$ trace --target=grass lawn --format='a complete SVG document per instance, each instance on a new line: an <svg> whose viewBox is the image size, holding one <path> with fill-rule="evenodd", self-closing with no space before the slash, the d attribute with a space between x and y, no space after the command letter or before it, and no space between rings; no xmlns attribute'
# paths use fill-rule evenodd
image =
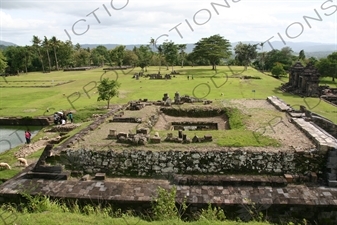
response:
<svg viewBox="0 0 337 225"><path fill-rule="evenodd" d="M202 67L193 67L173 68L181 73L170 80L152 80L142 77L138 80L132 79L133 74L140 71L140 67L123 71L110 71L105 74L102 68L84 71L75 71L67 72L59 71L46 74L34 72L18 76L8 77L2 77L2 84L9 84L15 81L35 81L50 80L56 82L74 80L70 83L47 88L17 87L2 88L0 92L1 103L0 104L0 116L28 116L49 115L58 110L78 110L90 107L98 107L106 105L106 102L97 102L98 93L96 87L101 78L117 79L121 83L120 94L118 98L112 99L112 104L120 104L139 99L160 100L164 93L168 93L170 97L174 97L174 93L177 91L182 95L186 95L213 100L218 99L266 99L267 96L275 95L286 101L287 103L296 107L303 105L314 112L320 114L337 123L336 108L324 102L320 102L318 98L303 98L284 93L276 89L285 81L279 80L250 68L241 75L259 77L262 79L248 79L244 80L236 78L231 71L238 73L242 73L242 67L233 67L219 66L217 72L211 70L209 66ZM157 72L159 67L150 67L144 74ZM162 67L161 74L169 73L166 68ZM324 83L329 82L325 78ZM190 77L189 81L186 76Z"/></svg>

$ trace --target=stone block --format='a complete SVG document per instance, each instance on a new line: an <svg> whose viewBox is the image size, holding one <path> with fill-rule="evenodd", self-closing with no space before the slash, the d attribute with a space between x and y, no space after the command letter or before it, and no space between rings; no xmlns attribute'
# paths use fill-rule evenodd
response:
<svg viewBox="0 0 337 225"><path fill-rule="evenodd" d="M212 141L212 135L204 135L205 142L206 141Z"/></svg>
<svg viewBox="0 0 337 225"><path fill-rule="evenodd" d="M96 173L95 176L95 180L105 180L105 178L106 174L104 173Z"/></svg>
<svg viewBox="0 0 337 225"><path fill-rule="evenodd" d="M318 179L317 176L318 175L314 172L311 172L311 177L310 175L311 179L311 182L316 183Z"/></svg>
<svg viewBox="0 0 337 225"><path fill-rule="evenodd" d="M145 134L145 135L149 134L150 131L149 128L141 128L137 130L136 133Z"/></svg>
<svg viewBox="0 0 337 225"><path fill-rule="evenodd" d="M329 180L328 182L328 186L331 187L337 187L337 180Z"/></svg>
<svg viewBox="0 0 337 225"><path fill-rule="evenodd" d="M127 133L123 132L119 132L117 135L118 140L121 136L122 137L127 138L128 137Z"/></svg>
<svg viewBox="0 0 337 225"><path fill-rule="evenodd" d="M81 179L82 181L86 181L90 180L90 176L91 175L88 174L84 175Z"/></svg>
<svg viewBox="0 0 337 225"><path fill-rule="evenodd" d="M284 176L286 180L288 183L292 183L294 181L294 177L290 174L284 174Z"/></svg>
<svg viewBox="0 0 337 225"><path fill-rule="evenodd" d="M83 176L83 172L81 171L71 171L71 174L69 174L73 177L82 177Z"/></svg>
<svg viewBox="0 0 337 225"><path fill-rule="evenodd" d="M150 137L150 142L153 143L160 143L161 141L160 137L152 137L151 139Z"/></svg>

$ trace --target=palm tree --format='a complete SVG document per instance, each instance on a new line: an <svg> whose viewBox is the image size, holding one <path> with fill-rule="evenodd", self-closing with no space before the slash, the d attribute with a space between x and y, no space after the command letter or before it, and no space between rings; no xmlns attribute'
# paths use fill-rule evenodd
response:
<svg viewBox="0 0 337 225"><path fill-rule="evenodd" d="M28 64L30 64L30 62L31 58L30 58L32 54L31 51L31 47L29 46L24 46L23 51L24 55L25 69L25 73L28 73Z"/></svg>
<svg viewBox="0 0 337 225"><path fill-rule="evenodd" d="M159 45L158 48L158 52L160 63L159 67L159 71L161 71L161 65L162 61L163 49L161 45Z"/></svg>
<svg viewBox="0 0 337 225"><path fill-rule="evenodd" d="M149 42L151 46L152 44L152 50L153 52L153 48L155 44L155 39L151 37L150 42Z"/></svg>
<svg viewBox="0 0 337 225"><path fill-rule="evenodd" d="M49 73L51 70L51 64L49 52L49 41L46 36L44 36L44 40L42 44L43 46L46 50L48 60L49 66Z"/></svg>
<svg viewBox="0 0 337 225"><path fill-rule="evenodd" d="M57 40L57 39L54 35L50 40L51 45L53 48L55 59L56 70L58 71L59 70L58 61L57 57L56 50L59 46L59 40Z"/></svg>
<svg viewBox="0 0 337 225"><path fill-rule="evenodd" d="M264 42L263 42L259 44L262 48L262 72L264 72L264 61L265 53L263 51Z"/></svg>
<svg viewBox="0 0 337 225"><path fill-rule="evenodd" d="M37 50L40 61L42 65L43 72L45 72L44 65L41 54L40 49L41 39L38 39L40 38L34 35L33 36L33 41L32 39L33 45L33 47Z"/></svg>
<svg viewBox="0 0 337 225"><path fill-rule="evenodd" d="M180 44L179 43L178 48L180 52L179 54L181 58L181 66L183 69L183 65L185 56L185 51L184 51L186 48L186 44Z"/></svg>

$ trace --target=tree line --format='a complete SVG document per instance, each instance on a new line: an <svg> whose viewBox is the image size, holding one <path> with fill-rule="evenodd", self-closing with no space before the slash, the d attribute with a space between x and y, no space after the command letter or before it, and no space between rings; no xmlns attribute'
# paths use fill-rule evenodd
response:
<svg viewBox="0 0 337 225"><path fill-rule="evenodd" d="M313 57L306 58L303 49L297 56L290 47L285 47L280 50L274 49L267 52L262 50L264 43L254 44L246 44L239 42L233 49L229 41L223 37L217 34L206 38L201 38L195 45L194 50L190 53L186 53L186 44L176 44L171 41L165 41L162 45L157 45L154 39L150 38L149 44L135 47L131 50L126 49L126 46L121 45L109 50L105 46L101 45L94 48L84 48L78 43L73 45L71 41L64 41L59 40L54 36L49 39L46 36L42 39L36 36L31 39L32 45L28 46L10 46L0 51L0 73L18 74L24 72L40 71L45 72L55 71L66 68L88 66L121 66L126 65L136 67L140 67L143 71L147 71L147 66L159 66L158 70L161 71L163 67L167 70L174 70L174 66L201 66L210 65L212 70L216 70L216 65L244 66L245 71L249 65L262 72L270 72L273 76L278 77L286 74L289 69L296 61L300 61L305 65L310 62L315 64L322 76L333 77L333 82L337 72L337 51L326 57L319 60Z"/></svg>

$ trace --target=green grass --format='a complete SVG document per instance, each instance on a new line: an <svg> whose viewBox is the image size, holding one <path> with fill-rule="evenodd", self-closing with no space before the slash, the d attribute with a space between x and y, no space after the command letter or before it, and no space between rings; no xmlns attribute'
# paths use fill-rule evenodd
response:
<svg viewBox="0 0 337 225"><path fill-rule="evenodd" d="M280 92L277 88L284 82L250 68L242 74L244 75L260 77L262 79L254 79L242 80L237 78L233 78L232 73L226 66L219 66L217 72L211 70L209 66L203 67L175 67L174 69L182 73L169 80L149 80L148 78L132 79L133 74L140 71L139 67L125 71L111 71L104 74L101 68L85 71L76 71L68 72L58 71L47 74L39 73L30 73L23 75L3 78L8 82L15 81L44 80L64 81L65 80L74 80L74 82L58 86L47 88L3 88L0 92L0 96L2 100L0 106L0 116L26 116L51 115L53 111L62 110L79 110L88 107L97 107L106 105L106 102L97 102L98 95L95 88L101 78L116 79L118 73L118 80L121 84L120 93L119 97L112 99L112 104L123 104L131 100L141 99L146 98L150 100L157 100L161 99L164 93L168 93L172 98L177 90L182 95L186 95L213 100L218 99L266 99L268 96L275 95L286 101L289 105L305 105L309 109L324 116L337 123L337 117L335 116L336 108L324 102L320 102L315 98L303 98ZM157 73L158 67L150 67L146 73ZM243 67L230 67L235 72L241 72ZM162 68L161 74L170 73L164 68ZM187 75L194 76L194 80L187 80ZM24 110L35 109L28 112ZM49 108L51 112L45 112ZM323 79L325 83L329 80Z"/></svg>
<svg viewBox="0 0 337 225"><path fill-rule="evenodd" d="M98 215L86 215L74 213L66 212L57 212L49 211L38 213L17 213L16 212L14 216L11 212L5 212L0 209L0 213L3 218L8 218L8 221L13 221L17 224L34 225L38 224L45 225L57 225L61 224L68 225L81 225L85 224L96 225L129 225L133 224L142 225L169 225L173 224L180 225L207 225L205 224L214 225L266 225L271 224L266 222L248 222L248 223L232 221L212 221L204 220L192 222L184 222L180 220L176 220L156 221L151 222L139 219L140 218L129 216L124 216L121 218L116 218L106 217Z"/></svg>

